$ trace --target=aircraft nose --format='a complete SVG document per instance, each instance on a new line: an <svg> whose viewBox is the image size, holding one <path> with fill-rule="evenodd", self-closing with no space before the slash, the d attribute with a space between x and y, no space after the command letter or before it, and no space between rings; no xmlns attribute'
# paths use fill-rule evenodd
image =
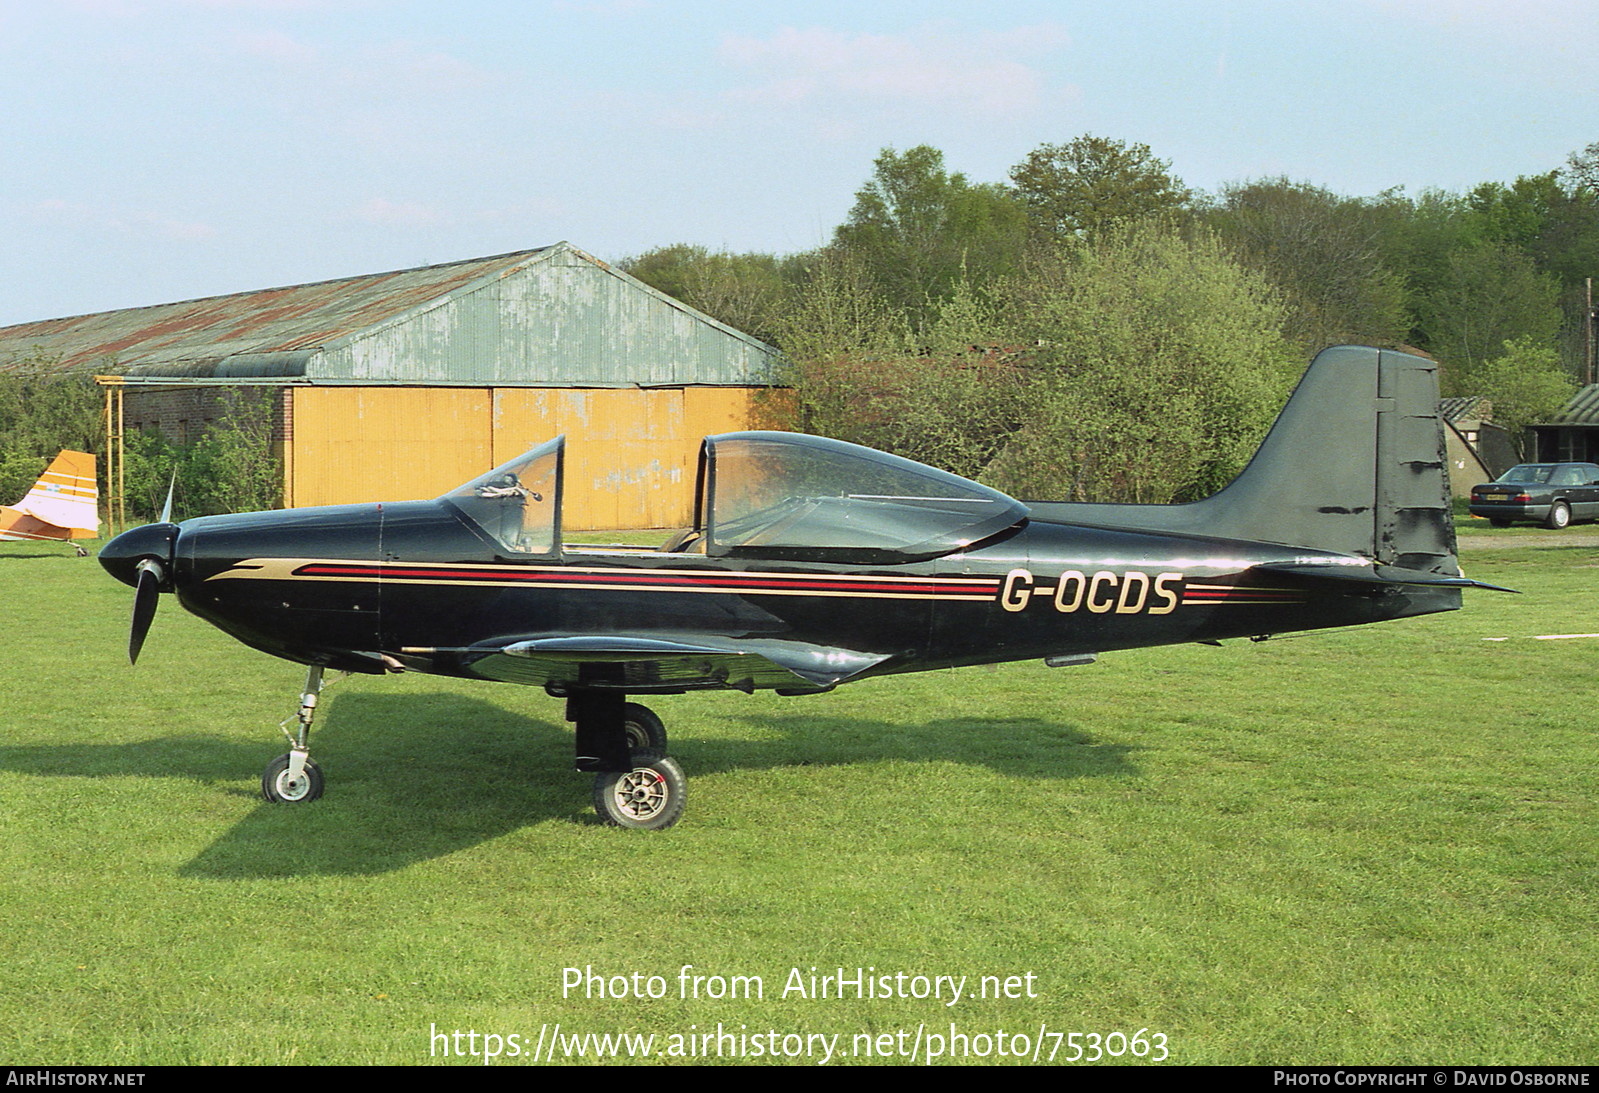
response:
<svg viewBox="0 0 1599 1093"><path fill-rule="evenodd" d="M102 565L112 576L126 584L137 588L141 563L150 560L158 561L163 579L169 580L173 569L174 549L179 530L178 525L171 523L154 523L133 528L114 538L100 550L99 559Z"/></svg>

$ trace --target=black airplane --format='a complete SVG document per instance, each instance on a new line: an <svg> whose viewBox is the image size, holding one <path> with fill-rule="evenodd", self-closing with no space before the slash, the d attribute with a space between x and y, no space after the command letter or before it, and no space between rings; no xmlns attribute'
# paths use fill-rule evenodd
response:
<svg viewBox="0 0 1599 1093"><path fill-rule="evenodd" d="M308 738L324 670L427 673L536 685L566 702L579 771L594 772L596 812L610 824L660 830L681 818L687 787L658 716L629 697L727 689L809 695L872 676L1034 658L1055 666L1085 663L1110 650L1346 626L1458 609L1466 580L1457 564L1433 361L1386 350L1341 346L1318 355L1247 469L1217 495L1181 505L1026 504L985 486L893 455L817 436L749 431L705 438L700 455L693 526L654 550L564 544L561 526L564 437L552 440L435 500L237 514L149 524L119 535L99 555L107 571L137 589L129 651L136 661L162 592L248 646L310 667L291 750L268 765L261 784L267 801L308 802L322 794L324 776L308 755Z"/></svg>

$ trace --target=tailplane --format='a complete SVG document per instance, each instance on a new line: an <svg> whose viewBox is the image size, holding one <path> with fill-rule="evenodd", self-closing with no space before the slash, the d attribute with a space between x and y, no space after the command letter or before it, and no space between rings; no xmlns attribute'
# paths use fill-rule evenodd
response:
<svg viewBox="0 0 1599 1093"><path fill-rule="evenodd" d="M1442 427L1438 414L1437 363L1408 353L1344 345L1325 350L1315 358L1252 460L1237 478L1217 494L1197 502L1176 505L1030 504L1034 516L1044 520L1277 543L1359 556L1398 570L1447 578L1459 576Z"/></svg>

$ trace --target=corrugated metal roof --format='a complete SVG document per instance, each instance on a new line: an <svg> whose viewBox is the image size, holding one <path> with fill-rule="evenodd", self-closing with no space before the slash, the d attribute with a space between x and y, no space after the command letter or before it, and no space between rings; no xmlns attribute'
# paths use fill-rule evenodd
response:
<svg viewBox="0 0 1599 1093"><path fill-rule="evenodd" d="M1491 405L1485 408L1481 406L1485 401L1483 396L1460 396L1462 397L1441 398L1439 402L1439 413L1444 420L1453 423L1467 417L1483 417L1485 410L1491 411Z"/></svg>
<svg viewBox="0 0 1599 1093"><path fill-rule="evenodd" d="M0 328L0 367L37 351L66 369L174 365L176 371L199 375L210 374L210 366L223 359L243 355L284 354L316 348L358 332L472 282L515 268L552 248L547 247L474 260L29 323Z"/></svg>
<svg viewBox="0 0 1599 1093"><path fill-rule="evenodd" d="M1599 384L1590 384L1581 389L1547 424L1565 424L1594 425L1599 424Z"/></svg>

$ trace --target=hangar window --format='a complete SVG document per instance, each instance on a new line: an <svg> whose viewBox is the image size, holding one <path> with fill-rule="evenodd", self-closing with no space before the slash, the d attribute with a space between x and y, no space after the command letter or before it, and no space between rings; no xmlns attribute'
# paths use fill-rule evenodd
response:
<svg viewBox="0 0 1599 1093"><path fill-rule="evenodd" d="M560 508L565 435L547 442L438 498L449 503L507 553L519 555L554 556L561 550Z"/></svg>
<svg viewBox="0 0 1599 1093"><path fill-rule="evenodd" d="M1028 511L1021 503L990 488L913 461L836 440L787 433L751 432L708 437L702 450L695 525L708 555L860 563L901 563L953 553L1021 524Z"/></svg>

